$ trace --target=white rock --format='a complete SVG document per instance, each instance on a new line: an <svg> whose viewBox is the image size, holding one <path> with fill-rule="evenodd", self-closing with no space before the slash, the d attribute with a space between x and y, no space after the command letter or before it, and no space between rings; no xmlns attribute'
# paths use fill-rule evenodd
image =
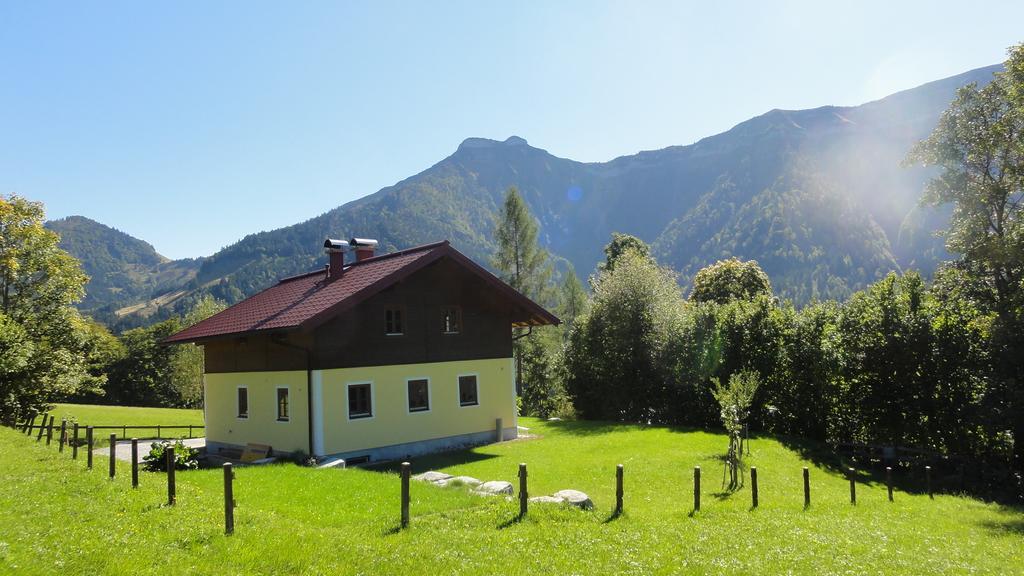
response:
<svg viewBox="0 0 1024 576"><path fill-rule="evenodd" d="M569 504L585 510L589 510L593 508L593 503L589 497L589 496L582 492L575 490L562 490L555 493L553 497L561 500Z"/></svg>
<svg viewBox="0 0 1024 576"><path fill-rule="evenodd" d="M512 495L514 491L511 483L506 481L488 481L476 487L474 492L486 495Z"/></svg>
<svg viewBox="0 0 1024 576"><path fill-rule="evenodd" d="M540 496L528 498L530 503L555 504L560 504L564 503L564 500L557 498L553 496Z"/></svg>
<svg viewBox="0 0 1024 576"><path fill-rule="evenodd" d="M452 475L434 471L429 471L413 476L412 480L435 483L436 484L447 481L452 478Z"/></svg>
<svg viewBox="0 0 1024 576"><path fill-rule="evenodd" d="M551 417L546 421L552 422L556 422L561 421L561 418L557 417Z"/></svg>
<svg viewBox="0 0 1024 576"><path fill-rule="evenodd" d="M437 481L434 483L441 486L458 485L463 485L472 488L479 487L483 482L473 477L465 476L457 476L446 479Z"/></svg>

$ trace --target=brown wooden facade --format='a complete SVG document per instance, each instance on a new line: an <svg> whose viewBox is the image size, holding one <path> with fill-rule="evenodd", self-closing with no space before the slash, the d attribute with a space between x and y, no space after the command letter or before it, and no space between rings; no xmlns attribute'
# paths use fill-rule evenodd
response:
<svg viewBox="0 0 1024 576"><path fill-rule="evenodd" d="M483 279L452 260L444 258L432 263L310 331L283 332L209 341L205 343L205 372L212 373L307 370L405 364L512 357L511 311L507 299L503 298ZM386 335L385 314L389 308L402 310L403 335ZM444 334L443 310L455 307L462 318L458 334Z"/></svg>

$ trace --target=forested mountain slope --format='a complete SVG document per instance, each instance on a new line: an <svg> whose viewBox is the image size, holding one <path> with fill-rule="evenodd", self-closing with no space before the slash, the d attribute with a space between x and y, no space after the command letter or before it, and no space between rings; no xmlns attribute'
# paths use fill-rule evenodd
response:
<svg viewBox="0 0 1024 576"><path fill-rule="evenodd" d="M901 164L911 146L929 133L959 87L969 82L988 82L997 65L937 81L859 106L792 111L774 110L693 144L637 153L601 163L583 163L555 156L514 136L504 141L469 138L453 154L417 175L306 221L285 228L253 234L201 261L194 279L182 273L181 284L151 282L155 290L185 289L209 292L231 302L273 283L277 278L323 265L320 247L324 238L353 235L378 238L383 252L446 238L479 262L486 264L492 249L493 215L506 188L516 185L540 221L541 241L554 253L569 260L582 276L593 270L612 231L631 233L652 244L659 261L680 271L684 283L702 266L728 256L758 260L770 275L778 295L803 303L815 298L842 298L893 269L916 268L928 274L946 254L933 232L943 227L947 215L916 207L928 172Z"/></svg>

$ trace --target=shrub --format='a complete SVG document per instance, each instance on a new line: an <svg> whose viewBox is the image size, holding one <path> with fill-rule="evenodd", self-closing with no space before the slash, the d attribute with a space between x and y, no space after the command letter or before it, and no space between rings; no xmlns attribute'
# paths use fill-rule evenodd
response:
<svg viewBox="0 0 1024 576"><path fill-rule="evenodd" d="M175 469L180 470L197 469L199 464L198 459L199 450L186 446L182 440L179 439L173 442L175 462ZM161 442L153 442L149 453L143 457L143 466L145 470L152 471L165 471L167 467L166 462L166 448L172 445L172 441L163 441Z"/></svg>

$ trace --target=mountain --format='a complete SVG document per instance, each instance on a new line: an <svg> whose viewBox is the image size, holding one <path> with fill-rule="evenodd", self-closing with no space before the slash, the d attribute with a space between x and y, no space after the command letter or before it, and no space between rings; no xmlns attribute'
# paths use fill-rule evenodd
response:
<svg viewBox="0 0 1024 576"><path fill-rule="evenodd" d="M135 312L141 311L140 303L162 294L169 303L169 295L183 295L184 289L195 276L203 259L171 260L157 253L152 245L113 228L81 216L71 216L63 219L48 221L44 226L60 235L60 246L81 262L83 269L90 279L86 287L86 296L78 307L103 318L122 307L135 305Z"/></svg>
<svg viewBox="0 0 1024 576"><path fill-rule="evenodd" d="M467 138L452 155L414 176L304 222L276 230L253 234L201 261L188 287L232 302L288 275L324 264L320 248L324 237L355 235L378 238L383 252L446 238L478 262L487 263L493 248L494 215L507 187L517 186L540 222L541 240L551 252L571 262L582 276L593 270L612 231L631 233L650 243L659 261L680 271L684 285L700 267L729 256L758 260L770 276L777 294L800 303L826 298L842 298L893 270L915 268L929 274L947 254L934 232L944 226L949 211L918 208L918 200L929 171L900 165L913 144L928 135L959 87L971 82L986 83L1000 66L991 66L927 84L861 106L772 111L693 144L643 152L600 163L583 163L555 156L514 136L504 141Z"/></svg>

